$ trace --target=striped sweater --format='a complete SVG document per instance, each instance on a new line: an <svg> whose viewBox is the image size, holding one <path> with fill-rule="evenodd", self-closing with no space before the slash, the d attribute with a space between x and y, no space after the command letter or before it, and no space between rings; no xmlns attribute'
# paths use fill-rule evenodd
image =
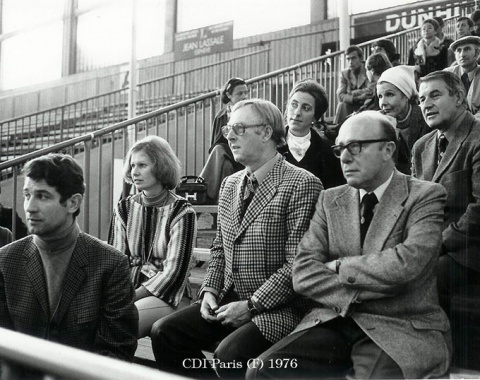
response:
<svg viewBox="0 0 480 380"><path fill-rule="evenodd" d="M141 193L120 201L114 211L108 240L111 245L129 256L131 268L131 277L133 285L137 288L142 285L151 293L172 306L177 307L186 289L188 297L192 295L188 281L193 257L192 253L196 236L196 221L195 212L190 204L184 199L170 191L169 196L175 200L162 207L146 206L142 204ZM142 273L142 267L150 272L156 274L149 278ZM144 248L148 246L148 253ZM147 237L146 231L150 232Z"/></svg>

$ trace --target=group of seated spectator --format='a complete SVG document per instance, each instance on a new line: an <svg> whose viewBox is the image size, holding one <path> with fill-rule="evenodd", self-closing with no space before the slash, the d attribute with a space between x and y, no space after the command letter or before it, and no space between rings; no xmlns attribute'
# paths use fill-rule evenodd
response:
<svg viewBox="0 0 480 380"><path fill-rule="evenodd" d="M85 190L83 171L69 155L52 154L29 160L24 169L24 209L30 235L15 242L1 228L0 255L0 326L115 358L132 361L138 339L150 335L155 358L160 370L195 378L447 378L452 365L479 370L480 338L479 310L474 309L480 298L480 121L474 116L480 104L476 74L480 52L480 37L466 35L452 42L441 33L441 24L432 18L423 21L422 36L409 53L415 64L402 65L391 41L378 40L364 64L362 50L355 45L346 49L347 68L340 73L337 114L338 134L334 142L319 132L330 101L323 86L311 78L295 82L287 99L285 115L271 102L263 99L248 99L248 85L242 78L230 78L222 92L222 103L227 105L215 117L209 158L201 175L210 190L209 198L218 205L218 225L205 278L194 303L189 281L197 230L195 212L189 202L173 192L180 179L180 163L166 139L150 135L136 142L125 156L123 174L125 181L133 185L137 193L120 200L113 212L107 244L81 231L77 222ZM35 375L34 371L3 362L3 370L11 379ZM448 67L448 48L454 53L456 65ZM204 351L213 351L213 359L207 362Z"/></svg>

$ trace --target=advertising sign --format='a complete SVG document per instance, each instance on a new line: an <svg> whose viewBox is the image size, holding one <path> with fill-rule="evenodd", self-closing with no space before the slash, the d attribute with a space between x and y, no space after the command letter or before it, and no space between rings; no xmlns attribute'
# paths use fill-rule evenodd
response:
<svg viewBox="0 0 480 380"><path fill-rule="evenodd" d="M233 21L223 23L205 27L175 34L175 39L174 54L176 60L183 60L216 53L230 51L233 49Z"/></svg>
<svg viewBox="0 0 480 380"><path fill-rule="evenodd" d="M454 2L450 0L437 1L429 1L417 2L387 9L366 13L356 15L352 17L353 29L353 39L356 41L364 41L377 36L382 36L395 33L413 28L420 25L424 19L439 16L445 19L457 15L461 14L461 9L464 9L468 3L473 12L473 4L471 1L465 2Z"/></svg>

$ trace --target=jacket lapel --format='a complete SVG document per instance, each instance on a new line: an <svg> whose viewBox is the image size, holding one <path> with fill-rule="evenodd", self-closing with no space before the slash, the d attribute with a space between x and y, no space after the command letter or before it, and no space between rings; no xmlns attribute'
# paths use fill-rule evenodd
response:
<svg viewBox="0 0 480 380"><path fill-rule="evenodd" d="M46 285L43 267L40 256L35 245L33 244L33 238L31 244L27 248L23 255L26 257L25 270L27 275L31 283L33 291L37 298L45 314L48 318L49 314L49 310L48 297L46 290Z"/></svg>
<svg viewBox="0 0 480 380"><path fill-rule="evenodd" d="M452 140L453 141L449 141L447 148L441 161L437 169L433 178L433 182L438 182L438 180L448 168L459 152L462 148L464 142L467 137L472 126L475 120L474 116L467 112L465 117L459 125L454 132L454 136Z"/></svg>
<svg viewBox="0 0 480 380"><path fill-rule="evenodd" d="M397 221L404 209L403 205L408 195L408 188L406 178L395 171L394 175L390 184L387 188L375 210L374 216L368 230L365 238L363 250L365 253L374 252L378 252L382 250L385 243Z"/></svg>
<svg viewBox="0 0 480 380"><path fill-rule="evenodd" d="M422 163L423 179L431 182L434 176L437 165L437 158L436 137L436 133L432 133L428 140L425 143L425 148L421 154L422 158Z"/></svg>
<svg viewBox="0 0 480 380"><path fill-rule="evenodd" d="M82 287L87 274L83 268L88 265L88 261L87 257L88 249L84 241L83 232L80 232L75 248L72 254L71 260L65 276L62 295L60 301L59 306L55 315L55 320L61 321L66 312L69 308L70 304L80 288Z"/></svg>
<svg viewBox="0 0 480 380"><path fill-rule="evenodd" d="M237 237L241 235L256 218L260 215L262 211L276 194L278 188L282 181L284 164L284 159L280 158L273 167L271 171L260 185L255 194L241 222L237 235ZM241 199L242 195L240 192L239 196L240 210L241 208Z"/></svg>
<svg viewBox="0 0 480 380"><path fill-rule="evenodd" d="M349 247L345 251L340 252L340 256L353 256L357 255L361 248L360 229L360 209L359 194L358 190L352 187L348 187L346 191L338 196L335 202L336 207L331 211L330 215L332 222L332 231L338 232L338 239L343 242L339 247Z"/></svg>

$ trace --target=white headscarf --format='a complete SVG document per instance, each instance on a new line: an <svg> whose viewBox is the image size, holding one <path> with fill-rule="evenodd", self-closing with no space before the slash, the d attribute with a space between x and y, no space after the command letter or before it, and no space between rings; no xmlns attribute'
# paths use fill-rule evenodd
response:
<svg viewBox="0 0 480 380"><path fill-rule="evenodd" d="M392 84L395 86L409 99L417 95L417 92L415 80L415 66L400 65L388 69L382 73L380 77L377 82L377 86L383 82L387 82Z"/></svg>

